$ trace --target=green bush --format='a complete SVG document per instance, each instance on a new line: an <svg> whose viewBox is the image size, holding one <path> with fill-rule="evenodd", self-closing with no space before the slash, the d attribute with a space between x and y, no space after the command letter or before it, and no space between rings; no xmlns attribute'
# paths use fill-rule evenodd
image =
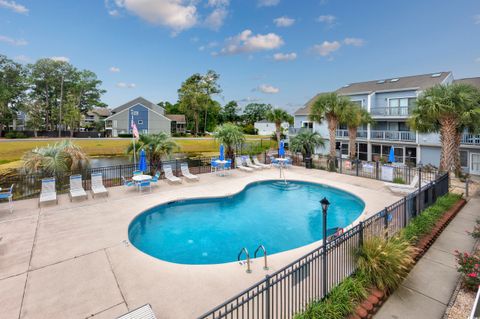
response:
<svg viewBox="0 0 480 319"><path fill-rule="evenodd" d="M133 135L128 133L124 133L122 134L118 134L118 137L123 138L132 138L133 136Z"/></svg>
<svg viewBox="0 0 480 319"><path fill-rule="evenodd" d="M255 135L257 134L257 130L254 126L253 124L247 124L241 128L244 134Z"/></svg>
<svg viewBox="0 0 480 319"><path fill-rule="evenodd" d="M402 281L415 261L412 256L415 249L406 239L400 236L396 236L387 240L382 237L374 237L364 242L362 246L354 251L354 255L357 266L358 273L368 282L379 289L391 291L395 289Z"/></svg>
<svg viewBox="0 0 480 319"><path fill-rule="evenodd" d="M23 132L19 131L10 131L5 134L5 138L11 139L22 138L27 138L27 137Z"/></svg>
<svg viewBox="0 0 480 319"><path fill-rule="evenodd" d="M461 197L461 195L450 193L437 199L436 203L426 209L418 216L413 219L402 232L403 237L412 243L415 243L419 238L428 233L433 229L437 221L442 217L444 213L454 205Z"/></svg>
<svg viewBox="0 0 480 319"><path fill-rule="evenodd" d="M403 178L401 177L396 177L393 179L393 183L401 184L405 184L405 182Z"/></svg>

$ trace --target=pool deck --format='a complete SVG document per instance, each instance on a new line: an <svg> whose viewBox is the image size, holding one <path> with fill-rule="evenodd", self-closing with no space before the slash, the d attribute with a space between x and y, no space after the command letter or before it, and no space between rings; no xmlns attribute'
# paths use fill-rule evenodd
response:
<svg viewBox="0 0 480 319"><path fill-rule="evenodd" d="M262 270L263 259L253 260L251 275L245 272L246 266L233 263L214 265L179 265L158 260L139 251L128 242L128 225L135 216L147 208L169 201L187 198L225 196L239 192L251 182L278 178L278 169L272 169L246 173L234 170L230 176L220 177L213 174L201 174L199 182L171 185L163 181L149 193L140 194L122 187L109 188L110 196L86 200L71 203L66 195L59 196L59 204L37 208L38 198L15 202L15 209L12 215L5 204L0 205L0 310L0 318L114 318L146 303L151 304L158 318L192 318L200 315L263 278L267 273L275 271L318 246L319 242L285 252L269 256L269 272ZM359 220L375 213L399 199L385 188L383 182L322 171L295 167L286 171L286 178L321 183L342 189L357 195L366 202L366 208Z"/></svg>

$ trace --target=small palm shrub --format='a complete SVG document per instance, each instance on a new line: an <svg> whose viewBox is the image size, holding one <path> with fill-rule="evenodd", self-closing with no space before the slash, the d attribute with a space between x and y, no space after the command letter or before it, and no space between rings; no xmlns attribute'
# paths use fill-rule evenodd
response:
<svg viewBox="0 0 480 319"><path fill-rule="evenodd" d="M391 291L396 288L407 274L414 262L413 255L415 248L406 240L403 237L397 236L387 240L379 237L375 237L365 241L363 245L354 252L354 256L358 267L359 274L364 277L366 281L383 290Z"/></svg>

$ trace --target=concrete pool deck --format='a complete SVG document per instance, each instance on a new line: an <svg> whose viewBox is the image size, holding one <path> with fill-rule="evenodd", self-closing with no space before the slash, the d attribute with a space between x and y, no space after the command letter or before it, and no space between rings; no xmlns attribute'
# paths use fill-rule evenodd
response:
<svg viewBox="0 0 480 319"><path fill-rule="evenodd" d="M58 205L37 208L38 199L27 200L15 202L14 214L10 213L4 203L0 207L0 305L0 318L114 318L145 303L151 304L158 318L192 318L200 315L263 278L267 274L277 270L318 246L318 242L292 250L269 256L269 272L262 270L263 259L253 260L251 275L245 272L246 266L233 263L214 265L183 265L164 262L143 253L128 243L128 225L135 216L147 208L169 201L187 198L221 196L231 195L240 191L251 182L278 178L278 169L273 169L246 173L234 170L230 176L220 177L213 174L201 174L199 182L170 185L163 181L149 193L139 194L133 190L127 190L122 187L109 188L110 196L71 203L66 195L60 195ZM322 171L295 167L286 171L286 178L321 183L343 189L356 195L365 201L366 207L361 219L375 213L399 199L385 188L383 182Z"/></svg>

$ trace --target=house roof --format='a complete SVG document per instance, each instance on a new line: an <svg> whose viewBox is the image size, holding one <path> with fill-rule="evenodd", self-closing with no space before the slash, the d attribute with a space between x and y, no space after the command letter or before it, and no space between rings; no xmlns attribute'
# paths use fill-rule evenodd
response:
<svg viewBox="0 0 480 319"><path fill-rule="evenodd" d="M371 81L352 83L345 86L335 91L341 95L360 93L369 93L377 91L385 91L390 90L392 91L406 89L412 89L423 90L425 89L441 83L452 73L450 72L439 72L435 73L430 73L426 74L402 77L397 77L381 79Z"/></svg>
<svg viewBox="0 0 480 319"><path fill-rule="evenodd" d="M137 104L141 104L155 112L159 112L160 109L164 114L164 109L160 106L147 100L142 97L138 97L128 102L113 109L112 112L113 114L118 113L133 106Z"/></svg>
<svg viewBox="0 0 480 319"><path fill-rule="evenodd" d="M185 115L181 114L166 114L165 116L171 120L172 121L174 121L178 123L186 123L186 120Z"/></svg>
<svg viewBox="0 0 480 319"><path fill-rule="evenodd" d="M474 86L480 89L480 77L474 77L472 78L467 78L454 80L454 84L455 83L469 84Z"/></svg>
<svg viewBox="0 0 480 319"><path fill-rule="evenodd" d="M370 81L353 83L347 85L335 91L336 92L341 95L368 94L374 92L404 90L408 89L417 90L423 90L425 89L441 83L452 73L450 72L438 72L436 73L430 73L426 74L402 77L396 77ZM298 109L293 115L309 115L311 107L319 95L324 93L319 93L307 102L304 107Z"/></svg>
<svg viewBox="0 0 480 319"><path fill-rule="evenodd" d="M92 115L97 114L98 116L102 116L107 117L111 115L111 110L107 108L95 108L87 112L88 115Z"/></svg>

